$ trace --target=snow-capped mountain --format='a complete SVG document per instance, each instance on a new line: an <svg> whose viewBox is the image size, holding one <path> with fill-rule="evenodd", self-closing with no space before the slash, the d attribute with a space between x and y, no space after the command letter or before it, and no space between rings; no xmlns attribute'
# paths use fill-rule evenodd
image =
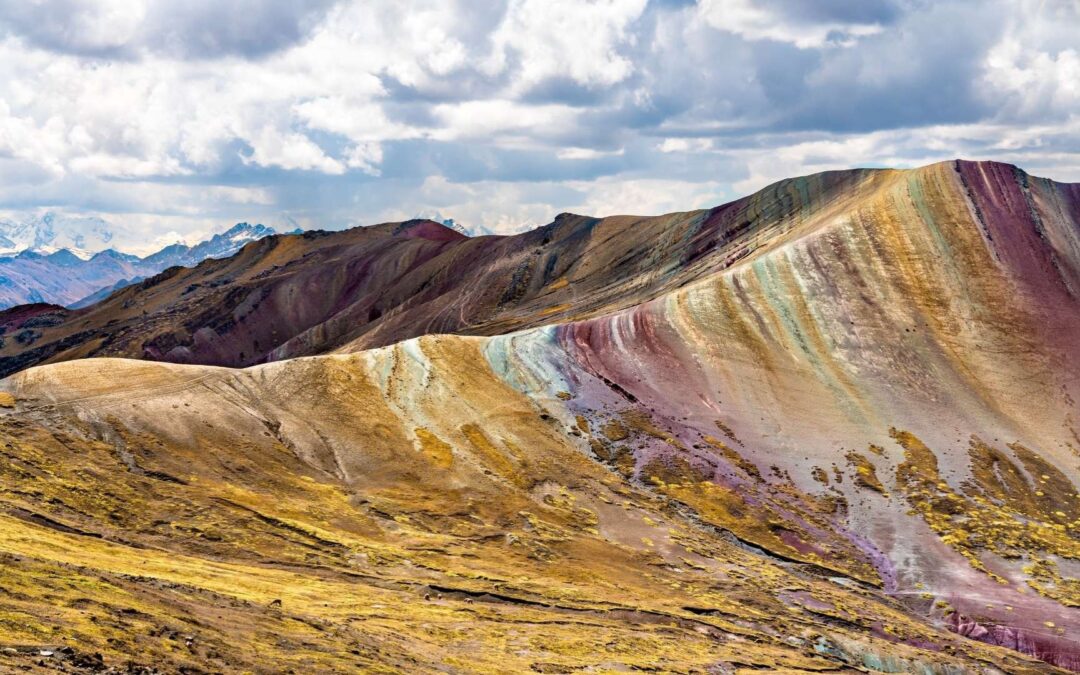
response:
<svg viewBox="0 0 1080 675"><path fill-rule="evenodd" d="M467 236L470 235L469 231L462 225L458 223L452 218L442 219L441 223L445 226Z"/></svg>
<svg viewBox="0 0 1080 675"><path fill-rule="evenodd" d="M192 248L192 252L201 260L207 258L217 258L231 256L241 248L248 243L276 233L276 229L260 224L251 224L243 222L235 225L224 233L213 235L210 239L199 244Z"/></svg>
<svg viewBox="0 0 1080 675"><path fill-rule="evenodd" d="M481 225L466 226L452 218L446 216L438 211L421 211L414 216L415 219L425 219L434 221L442 224L447 227L467 236L477 236L495 234L489 229Z"/></svg>
<svg viewBox="0 0 1080 675"><path fill-rule="evenodd" d="M216 234L209 239L192 246L181 244L173 244L143 259L153 264L165 263L167 267L178 265L190 266L208 258L221 258L233 255L248 243L276 233L276 229L260 224L251 224L244 222L235 225L224 233Z"/></svg>
<svg viewBox="0 0 1080 675"><path fill-rule="evenodd" d="M108 224L98 219L88 219L89 237L67 229L71 221L64 221L59 228L56 220L42 217L36 222L43 227L14 227L0 231L13 233L1 235L14 243L6 257L0 257L0 309L26 303L43 302L77 307L85 306L105 297L113 291L174 266L193 266L206 259L229 257L251 242L276 233L273 228L260 224L239 223L228 230L192 246L179 243L171 245L143 258L108 248L94 252L86 250L87 244L98 245L105 237L112 238L108 229L92 229L99 224ZM56 248L57 241L64 243L81 243L82 249ZM20 246L28 241L34 242L32 246ZM0 246L6 246L0 239Z"/></svg>
<svg viewBox="0 0 1080 675"><path fill-rule="evenodd" d="M65 249L83 259L88 259L95 253L109 248L114 238L113 226L101 218L92 216L69 216L49 211L20 221L0 219L0 255L13 255L26 250L46 254Z"/></svg>

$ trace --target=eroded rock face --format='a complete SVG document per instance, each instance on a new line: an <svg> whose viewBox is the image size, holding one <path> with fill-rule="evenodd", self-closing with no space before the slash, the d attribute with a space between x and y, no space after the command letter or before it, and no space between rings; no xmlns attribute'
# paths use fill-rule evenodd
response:
<svg viewBox="0 0 1080 675"><path fill-rule="evenodd" d="M138 651L170 663L241 670L274 665L328 671L369 667L488 670L654 667L675 671L757 668L819 670L854 667L923 672L1080 670L1078 436L1080 239L1077 188L1029 178L1006 165L947 163L909 172L876 172L804 210L792 208L809 183L773 194L790 218L774 238L755 239L731 265L662 289L652 300L559 322L492 337L428 336L368 350L280 361L242 370L94 358L33 368L2 381L16 407L0 411L4 439L2 549L11 555L0 585L21 592L0 598L0 608L31 617L20 628L0 623L7 642L40 645L57 632L77 633L108 659ZM193 648L179 653L162 634L197 626ZM31 581L51 574L65 583L36 589ZM522 287L520 278L497 289L501 296Z"/></svg>

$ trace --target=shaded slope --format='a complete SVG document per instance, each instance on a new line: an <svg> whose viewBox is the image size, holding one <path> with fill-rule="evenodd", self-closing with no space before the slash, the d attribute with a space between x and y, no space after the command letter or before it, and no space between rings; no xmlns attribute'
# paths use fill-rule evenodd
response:
<svg viewBox="0 0 1080 675"><path fill-rule="evenodd" d="M886 171L831 172L782 182L745 199L714 209L649 218L622 216L599 219L564 214L552 224L518 236L468 238L432 221L413 221L338 232L272 237L251 245L228 261L206 262L191 270L173 270L118 293L99 304L73 313L59 325L40 332L32 344L6 345L0 352L0 375L40 362L104 355L235 366L323 352L348 344L352 349L380 346L425 333L497 334L515 329L605 313L631 306L724 268L830 218L837 201L855 200L891 174Z"/></svg>

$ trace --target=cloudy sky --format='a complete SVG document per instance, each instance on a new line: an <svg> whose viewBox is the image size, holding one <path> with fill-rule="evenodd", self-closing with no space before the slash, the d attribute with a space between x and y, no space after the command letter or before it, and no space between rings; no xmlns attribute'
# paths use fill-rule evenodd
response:
<svg viewBox="0 0 1080 675"><path fill-rule="evenodd" d="M648 214L716 205L786 176L853 166L911 166L954 157L1010 160L1039 175L1080 182L1080 0L967 0L484 0L22 0L0 3L0 215L54 211L99 215L123 228L129 248L143 250L179 237L195 239L244 219L278 224L286 215L309 227L333 228L436 214L503 233L545 223L559 212Z"/></svg>

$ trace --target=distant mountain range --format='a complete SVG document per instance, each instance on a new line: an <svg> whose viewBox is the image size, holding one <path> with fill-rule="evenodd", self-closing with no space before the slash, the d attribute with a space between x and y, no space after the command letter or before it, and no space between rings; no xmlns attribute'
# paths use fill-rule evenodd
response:
<svg viewBox="0 0 1080 675"><path fill-rule="evenodd" d="M143 258L108 248L100 249L114 238L108 223L98 218L68 218L48 213L25 222L0 221L0 309L26 303L44 303L81 307L105 298L113 291L174 266L193 266L206 259L230 257L248 243L276 233L273 228L260 224L238 223L227 231L195 245L173 244Z"/></svg>
<svg viewBox="0 0 1080 675"><path fill-rule="evenodd" d="M112 247L115 234L111 225L101 218L84 216L68 216L51 212L47 212L19 221L0 219L0 256L11 256L27 251L46 255L66 249L79 258L88 259L95 253Z"/></svg>
<svg viewBox="0 0 1080 675"><path fill-rule="evenodd" d="M415 213L411 220L428 220L440 223L446 227L462 234L468 237L491 235L497 234L494 230L481 224L465 225L457 221L453 218L446 216L441 212L436 210L420 210Z"/></svg>

